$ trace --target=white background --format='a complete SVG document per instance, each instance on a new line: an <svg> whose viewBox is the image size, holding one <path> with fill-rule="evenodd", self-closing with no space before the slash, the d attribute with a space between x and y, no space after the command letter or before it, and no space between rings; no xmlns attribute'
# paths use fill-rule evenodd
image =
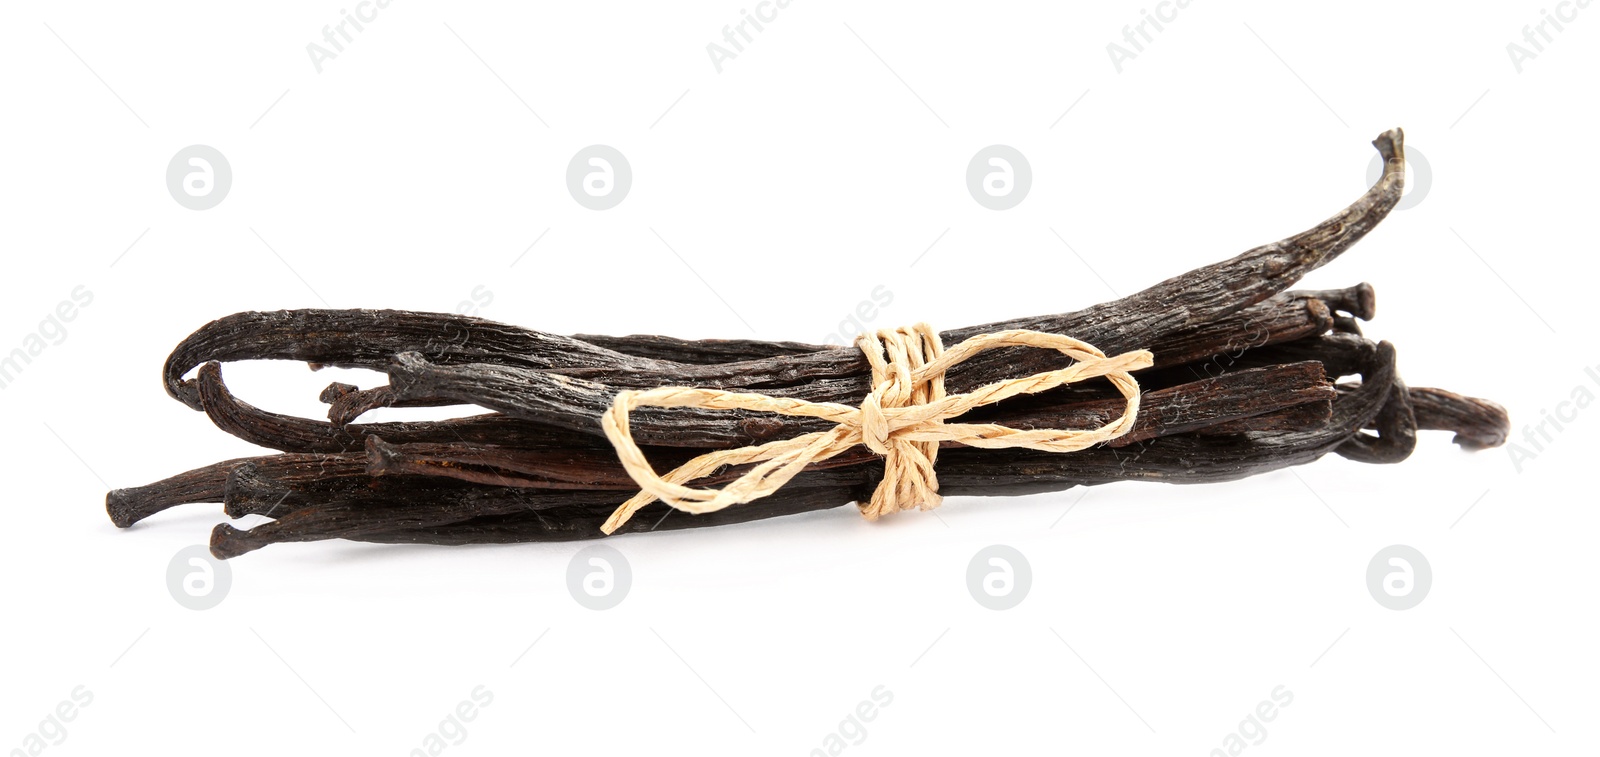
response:
<svg viewBox="0 0 1600 757"><path fill-rule="evenodd" d="M809 754L879 685L894 697L845 754L1009 753L1208 754L1280 684L1294 695L1247 754L1590 753L1596 742L1593 468L1600 409L1586 408L1518 471L1506 449L1467 454L1430 432L1407 463L1380 468L1337 459L1222 486L1124 484L1021 499L950 499L942 509L868 524L847 508L729 528L615 539L635 578L621 606L601 613L578 606L564 586L575 544L440 548L326 543L274 546L232 561L232 591L211 611L181 608L164 585L169 559L225 519L217 505L188 505L121 532L104 517L103 493L255 450L163 395L157 373L168 350L201 324L232 311L325 306L453 310L481 285L493 298L480 315L549 331L822 340L880 284L894 296L870 326L930 321L944 327L1081 308L1314 225L1363 192L1375 134L1398 125L1432 166L1431 190L1304 286L1376 285L1380 314L1367 333L1397 343L1407 382L1496 399L1512 410L1515 440L1576 391L1600 394L1582 367L1600 364L1592 335L1595 45L1600 9L1585 9L1518 73L1506 50L1552 3L1457 4L1192 2L1118 74L1106 50L1149 4L872 5L795 1L718 73L705 50L750 3L501 5L396 1L318 74L305 50L350 4L9 4L0 14L3 290L0 351L15 348L80 284L94 300L0 395L7 494L0 539L6 620L0 749L16 749L79 684L94 695L48 752L409 753L480 684L495 697L447 752ZM281 363L227 367L240 396L268 409L320 417L317 391L342 375ZM990 543L1017 547L1033 569L1032 593L1009 612L980 608L965 588L968 559ZM1365 589L1367 561L1389 544L1415 546L1433 566L1432 593L1408 612L1381 608ZM580 208L563 183L568 159L597 142L625 153L635 176L630 194L611 211ZM965 166L980 147L1017 147L1033 166L1032 192L1011 211L980 208L965 189ZM164 186L167 161L191 143L217 147L233 167L232 192L210 211L181 208Z"/></svg>

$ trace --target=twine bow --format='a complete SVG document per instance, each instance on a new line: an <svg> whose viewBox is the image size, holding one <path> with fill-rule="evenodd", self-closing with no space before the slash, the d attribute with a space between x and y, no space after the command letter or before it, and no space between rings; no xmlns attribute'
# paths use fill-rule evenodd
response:
<svg viewBox="0 0 1600 757"><path fill-rule="evenodd" d="M1132 429L1139 407L1139 386L1129 372L1152 366L1152 353L1140 349L1109 358L1094 346L1066 336L1027 330L1006 330L975 336L945 351L938 334L925 324L861 335L856 341L872 368L872 389L859 407L750 393L683 387L621 391L601 423L622 464L642 490L620 506L601 528L610 535L641 508L658 499L676 509L695 514L711 512L771 495L806 467L862 444L885 459L885 474L869 502L858 506L867 519L910 508L932 509L941 503L934 466L941 441L982 448L1022 448L1054 452L1074 452L1121 436ZM731 450L719 450L699 456L663 476L657 474L632 437L629 427L630 412L643 406L750 410L829 420L837 424L833 429ZM1127 401L1122 416L1096 429L1018 429L996 424L945 423L973 409L1019 395L1035 393L1102 375L1111 381ZM945 371L984 350L1010 346L1054 349L1076 361L1066 368L992 383L963 394L945 395ZM728 465L758 464L721 489L700 489L684 485Z"/></svg>

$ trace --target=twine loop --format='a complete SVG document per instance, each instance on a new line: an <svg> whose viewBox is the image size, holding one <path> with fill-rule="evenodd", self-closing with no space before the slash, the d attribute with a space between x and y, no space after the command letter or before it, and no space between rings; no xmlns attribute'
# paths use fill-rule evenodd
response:
<svg viewBox="0 0 1600 757"><path fill-rule="evenodd" d="M640 491L620 506L601 528L610 535L641 508L658 499L676 509L695 514L712 512L773 494L808 465L828 459L860 444L885 459L885 475L869 501L857 506L868 520L909 508L932 509L941 503L934 468L941 442L986 448L1022 448L1054 452L1073 452L1122 436L1132 429L1139 409L1139 388L1131 372L1152 366L1152 353L1141 349L1109 357L1093 346L1067 336L1027 330L1006 330L975 336L945 351L937 332L925 324L864 334L855 341L872 367L872 389L858 407L757 394L685 387L621 391L602 420L602 427ZM766 412L833 421L832 429L741 448L706 452L664 475L657 475L628 430L631 411L641 407L682 407ZM1127 401L1124 412L1116 419L1093 429L1018 429L996 424L945 423L977 407L1101 376L1110 380ZM985 350L1009 346L1054 349L1075 361L1065 368L992 383L963 394L945 395L945 371ZM729 465L755 465L721 489L696 488L685 485Z"/></svg>

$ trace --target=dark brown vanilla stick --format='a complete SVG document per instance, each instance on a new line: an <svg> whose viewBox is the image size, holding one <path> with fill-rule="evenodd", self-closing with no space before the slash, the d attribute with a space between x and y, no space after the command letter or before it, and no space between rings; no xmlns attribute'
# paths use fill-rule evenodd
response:
<svg viewBox="0 0 1600 757"><path fill-rule="evenodd" d="M1211 324L1173 333L1149 346L1161 364L1177 364L1323 333L1333 325L1329 307L1317 298L1324 294L1340 304L1362 287L1354 287L1349 290L1281 294ZM473 401L457 394L450 398L427 395L428 388L414 385L404 393L389 385L361 391L343 384L335 384L323 392L324 401L330 401L329 420L338 425L346 424L370 409L393 406L436 406ZM803 385L760 390L777 395L814 401L859 402L859 398L845 394L853 384L836 381L818 381ZM649 388L698 380L674 371L625 377L627 384L608 388ZM794 421L777 420L782 426L760 424L753 426L740 422L734 433L750 438L763 439L782 435L785 431L804 432L800 427L786 426ZM1107 387L1074 387L1056 396L1072 393L1111 397L1116 393ZM471 366L457 366L460 372L493 369ZM520 371L512 370L508 381L519 381ZM987 380L996 381L1008 376L997 374ZM725 383L722 388L739 388ZM723 424L736 422L725 418Z"/></svg>
<svg viewBox="0 0 1600 757"><path fill-rule="evenodd" d="M369 476L361 465L356 470L339 470L322 478L310 479L264 475L241 475L230 479L224 503L226 515L236 518L253 513L282 520L295 516L291 523L331 522L303 512L325 510L335 504L340 523L358 519L351 511L359 511L374 522L400 517L405 513L431 513L432 522L445 523L485 515L494 515L617 500L626 496L624 492L607 489L540 489L474 484L456 479L426 476ZM854 482L860 474L850 473L836 479Z"/></svg>
<svg viewBox="0 0 1600 757"><path fill-rule="evenodd" d="M565 433L560 429L545 427L497 414L481 415L445 421L354 424L341 428L326 422L273 413L253 407L233 396L222 382L220 364L212 363L202 367L195 382L208 416L220 429L259 446L285 451L336 453L361 451L366 436L372 433L397 442L423 441L430 442L458 441L523 446L585 446L601 449L610 448L604 439L590 434Z"/></svg>
<svg viewBox="0 0 1600 757"><path fill-rule="evenodd" d="M344 428L305 419L260 411L234 398L221 383L219 369L207 366L195 382L209 401L202 404L218 426L250 442L271 448L290 451L342 452L360 450L363 436L374 432L394 442L459 440L493 444L557 443L608 447L597 435L597 427L583 427L598 417L605 389L596 389L588 395L594 411L575 422L584 429L568 434L498 415L491 415L444 422L371 424ZM1325 328L1326 322L1313 318L1319 309L1302 293L1274 300L1279 306L1264 303L1241 313L1237 324L1227 319L1209 334L1215 344L1207 348L1197 334L1208 333L1207 329L1174 336L1174 348L1196 353L1218 350L1236 352L1261 343L1293 338L1307 330ZM767 417L736 418L726 415L701 415L701 421L721 428L718 443L724 445L771 437L792 426L785 421ZM1209 365L1172 375L1180 379L1207 376L1213 367ZM325 399L356 391L346 385L337 385L324 392ZM1141 381L1156 387L1170 381L1150 381L1141 376ZM557 378L543 378L562 387L569 385ZM1093 395L1108 396L1108 390L1090 391Z"/></svg>
<svg viewBox="0 0 1600 757"><path fill-rule="evenodd" d="M1156 344L1157 355L1171 362L1184 362L1196 357L1206 357L1219 349L1234 349L1240 338L1248 344L1267 344L1323 331L1332 324L1325 309L1319 306L1314 294L1294 293L1278 299L1276 303L1249 308L1236 326L1225 323L1172 334L1169 344ZM731 445L771 439L787 432L794 434L807 431L814 423L784 419L736 418L698 418L706 435L686 434L676 443L690 447L702 445ZM437 396L446 392L430 392L411 382L403 393L387 386L363 392L343 384L334 384L323 395L335 403L329 414L335 425L347 423L369 408L393 405L444 405L452 400ZM307 432L327 438L314 443L269 443L269 447L324 450L349 450L359 443L354 435L300 428L295 431ZM811 395L804 399L823 400L850 399L851 393L858 397L865 388L856 386L860 382L847 380L834 383L817 383L810 386L811 391L783 392L778 394ZM555 394L577 392L569 400L593 400L607 390L594 384L563 382L548 385L558 390ZM188 362L184 355L196 354L213 345L213 333L225 319L201 330L209 339L199 339L187 349L179 349L168 362L168 368ZM651 385L700 382L705 376L662 369L643 384ZM583 432L595 432L588 415L565 419L566 423L551 423L549 414L534 417L538 422ZM247 325L286 328L286 323L299 323L281 312L251 321ZM398 314L370 315L383 323L406 325L407 321ZM177 393L185 398L191 389L198 398L198 381L187 381ZM447 352L434 351L452 360L464 360L461 349ZM740 383L722 383L726 386L762 383L763 378L756 376ZM518 381L517 377L532 375L512 368L510 381ZM993 381L1003 376L997 373L992 376L973 376L982 381ZM340 311L325 315L332 320L349 316ZM463 397L459 392L452 397L463 402L474 402L474 397ZM1329 296L1346 296L1342 290L1330 290ZM504 336L510 325L490 333ZM556 402L555 415L562 416L562 403ZM532 344L547 333L525 339ZM229 431L245 431L244 427L232 426ZM277 424L277 431L285 431L286 417L285 424ZM1001 371L1011 366L993 365ZM361 314L380 314L363 309ZM438 328L436 324L417 328ZM459 344L446 338L446 344ZM488 407L497 407L492 403L482 403ZM453 325L466 330L467 326ZM527 419L526 413L517 413Z"/></svg>
<svg viewBox="0 0 1600 757"><path fill-rule="evenodd" d="M1021 450L952 449L940 455L942 493L998 495L1046 492L1120 480L1144 480L1184 483L1225 481L1318 459L1375 422L1396 380L1393 347L1383 342L1365 350L1362 385L1337 397L1328 423L1313 430L1216 436L1179 435L1152 440L1125 450L1101 447L1064 455ZM599 527L617 504L613 501L596 504L587 498L596 493L491 487L498 492L519 491L542 504L519 513L470 515L468 508L436 503L405 503L400 520L379 514L386 509L373 503L317 505L245 532L224 524L213 532L212 549L220 557L230 557L276 542L340 538L365 541L463 544L515 541L560 541L600 537ZM833 507L863 498L881 474L881 465L804 473L775 495L706 515L669 514L657 503L628 522L623 532L713 526ZM864 480L858 485L812 486L823 478L834 480L849 471L858 471Z"/></svg>
<svg viewBox="0 0 1600 757"><path fill-rule="evenodd" d="M1510 431L1510 419L1504 407L1488 400L1468 397L1441 389L1420 387L1409 390L1418 429L1451 431L1455 433L1454 443L1468 450L1479 450L1502 445Z"/></svg>
<svg viewBox="0 0 1600 757"><path fill-rule="evenodd" d="M381 368L397 352L415 351L443 364L492 361L532 368L574 365L613 365L647 369L653 363L600 348L582 341L466 316L393 310L298 310L238 313L211 322L184 340L169 357L162 374L169 394L194 409L201 409L197 384L182 378L188 371L207 362L252 359L281 359L305 361L319 367Z"/></svg>
<svg viewBox="0 0 1600 757"><path fill-rule="evenodd" d="M163 370L167 391L233 434L292 454L227 462L107 496L108 511L120 526L180 502L221 497L226 513L265 515L275 520L244 532L224 525L213 534L216 554L230 557L275 542L332 539L453 544L595 538L616 505L635 489L597 423L620 390L676 385L751 391L768 395L856 405L868 391L869 372L860 350L800 344L635 337L565 337L459 316L398 311L317 310L238 314L208 324L178 346ZM1499 405L1437 390L1410 390L1398 375L1393 346L1362 339L1360 323L1376 310L1372 287L1285 292L1299 278L1342 253L1388 213L1400 197L1405 157L1397 129L1373 142L1388 162L1381 180L1349 208L1308 231L1157 284L1133 296L1070 313L1014 320L943 332L947 347L973 335L1013 328L1068 334L1112 353L1151 349L1157 365L1138 374L1143 403L1130 432L1107 444L1068 454L941 445L937 479L944 495L1013 495L1129 480L1193 483L1223 481L1314 460L1330 452L1365 463L1396 463L1414 451L1418 429L1449 428L1466 448L1503 443L1510 423ZM684 515L657 503L640 512L623 532L715 526L810 511L860 500L884 478L884 461L863 447L810 466L775 495L702 516ZM633 435L660 470L702 453L826 429L832 424L760 413L648 408L631 415ZM217 360L286 359L386 371L392 385L364 390L337 382L324 391L329 423L265 412L238 400L224 386ZM1122 405L1105 381L1094 381L1007 400L975 410L962 419L1017 427L1080 428L1104 424ZM942 377L950 393L1063 366L1068 359L1051 351L1010 348L976 355ZM367 409L411 406L476 406L490 415L427 423L353 423ZM712 470L697 486L720 486L751 466ZM1358 374L1361 382L1329 382Z"/></svg>
<svg viewBox="0 0 1600 757"><path fill-rule="evenodd" d="M1339 305L1360 297L1363 291L1370 302L1370 287L1363 285L1351 289L1284 293L1212 324L1174 333L1152 346L1162 364L1181 363L1325 332L1332 324L1328 309L1320 300ZM429 396L402 396L389 385L363 391L348 384L334 383L322 392L322 401L330 403L329 420L336 426L344 426L370 409L394 406L436 406L452 404L458 400ZM245 437L272 448L325 451L354 449L358 441L353 435L302 428L304 432L333 437L331 441L314 445L269 443L251 434ZM752 439L765 439L782 433L787 422L770 423L723 420L723 424L739 423L733 433ZM792 391L777 391L781 394L820 401L841 401L840 387L828 382L820 382ZM646 374L630 384L653 387L680 378L669 372L656 375ZM788 350L797 349L793 343L778 343ZM1107 388L1093 394L1112 396ZM288 425L294 422L282 417Z"/></svg>
<svg viewBox="0 0 1600 757"><path fill-rule="evenodd" d="M610 512L609 508L557 508L533 513L479 517L439 527L401 528L370 531L339 537L349 541L383 544L405 544L447 546L581 541L596 538L596 530ZM646 507L616 533L643 533L731 525L835 508L849 503L849 496L842 499L830 490L801 490L755 511L732 508L689 518L658 504ZM213 555L236 555L290 539L267 537L220 523L213 531L211 540ZM317 541L316 535L302 535L293 541Z"/></svg>
<svg viewBox="0 0 1600 757"><path fill-rule="evenodd" d="M1327 332L1333 325L1332 308L1347 308L1364 296L1370 304L1373 290L1364 284L1347 289L1282 293L1215 322L1165 336L1149 347L1162 365L1185 363ZM461 403L446 397L401 396L389 385L364 390L336 382L322 392L322 401L330 404L328 419L336 425L347 425L369 410L386 407L431 407ZM717 347L708 346L705 354L693 353L696 345L719 345L718 341L691 342L660 337L632 337L607 341L603 344L627 347L632 339L641 340L640 352L655 354L675 353L690 359L687 363L709 363ZM811 384L772 390L775 394L814 401L845 401L835 382L818 381ZM759 345L773 344L773 355L803 354L832 348L787 342L773 343L742 341L739 352L756 354ZM674 382L673 374L646 374L629 381L625 388L652 388ZM1110 397L1116 394L1108 388L1090 393Z"/></svg>
<svg viewBox="0 0 1600 757"><path fill-rule="evenodd" d="M181 376L206 361L255 358L303 360L317 364L383 369L396 353L419 353L428 363L449 366L478 362L532 370L556 368L573 377L595 379L621 386L636 375L678 373L662 383L712 387L772 388L839 378L841 396L864 396L867 372L866 359L846 349L711 365L685 365L628 356L574 339L472 319L399 311L282 311L275 313L243 313L211 323L184 341L168 360L163 374L168 393L199 410L198 386ZM944 332L944 343L952 344L981 333L1016 327L1072 335L1112 354L1145 347L1164 334L1203 325L1267 299L1343 252L1377 224L1400 199L1405 172L1401 131L1392 129L1373 141L1388 166L1378 183L1348 208L1307 231L1162 282L1132 296L1069 314L1021 319ZM1059 365L1062 359L1044 351L1010 348L988 352L952 369L946 380L952 392L968 391L1007 369L1010 375L1043 371Z"/></svg>
<svg viewBox="0 0 1600 757"><path fill-rule="evenodd" d="M471 445L431 444L389 445L377 437L368 436L369 473L374 476L395 475L448 477L485 485L559 489L612 490L631 493L637 486L613 464L598 465L586 460L576 464L570 459L548 462L561 455L553 451L512 450ZM1329 423L1332 406L1323 402L1311 402L1272 412L1220 422L1187 432L1202 435L1217 435L1308 430ZM814 465L807 470L833 468L874 463L877 458L864 451L852 451ZM740 466L694 482L696 486L718 485L732 480L746 468ZM658 469L666 470L688 461L687 451L663 449L663 453L678 452L677 456L663 455L657 462Z"/></svg>
<svg viewBox="0 0 1600 757"><path fill-rule="evenodd" d="M855 350L854 345L836 346L803 344L792 342L766 342L747 340L685 340L653 335L636 335L621 337L581 334L574 337L627 355L685 363L704 364L797 355L836 349ZM1260 341L1263 328L1262 317L1257 316L1213 321L1204 327L1228 333L1228 339L1214 340L1190 336L1195 330L1176 332L1171 337L1164 337L1160 347L1154 349L1161 357L1158 362L1164 364L1204 358L1208 355L1189 356L1183 346L1188 343L1235 345ZM1270 300L1320 300L1331 311L1342 312L1363 320L1371 320L1375 311L1375 294L1370 284L1363 283L1346 289L1288 291L1245 309L1236 315L1242 316L1258 309L1266 310ZM1289 336L1272 340L1281 341L1298 337ZM1274 313L1273 318L1282 318L1282 313Z"/></svg>
<svg viewBox="0 0 1600 757"><path fill-rule="evenodd" d="M177 505L204 502L221 502L225 483L233 468L254 458L239 458L220 462L189 471L143 486L111 490L106 497L106 510L113 523L120 528L126 528L143 519Z"/></svg>
<svg viewBox="0 0 1600 757"><path fill-rule="evenodd" d="M1109 446L1124 446L1149 439L1200 430L1216 424L1268 414L1303 405L1312 406L1312 413L1289 417L1306 420L1306 428L1326 420L1335 393L1318 362L1308 361L1226 374L1220 377L1144 393L1134 428ZM605 488L626 491L638 488L609 450L548 449L530 450L499 446L459 444L394 444L369 436L367 442L369 471L378 476L386 472L453 477L477 483L542 488ZM1090 399L1067 405L985 413L980 417L963 417L963 421L997 423L1017 428L1092 428L1114 420L1123 410L1121 399ZM651 456L663 470L685 463L694 453L665 448L652 450ZM824 468L875 460L870 453L861 450L826 460ZM736 467L696 483L701 486L729 482L745 471ZM1285 421L1282 417L1269 427L1283 429Z"/></svg>
<svg viewBox="0 0 1600 757"><path fill-rule="evenodd" d="M1065 456L1026 450L948 450L939 458L941 490L948 495L1014 495L1125 480L1157 480L1174 483L1219 482L1318 459L1374 423L1395 381L1394 346L1367 343L1362 350L1363 385L1336 398L1329 422L1309 431L1203 437L1178 434L1120 450L1103 446ZM434 541L438 543L472 543L475 533L470 527L451 536L450 525L489 515L504 515L501 524L514 520L521 541L564 541L601 536L598 528L617 503L594 504L588 491L539 490L485 487L494 493L485 508L433 501L400 504L400 520L381 514L396 504L340 503L312 506L246 532L224 525L213 530L213 553L226 558L275 542L339 538L361 541ZM684 528L692 528L833 507L861 498L882 473L882 466L869 465L804 473L773 496L707 515L675 515ZM496 498L507 491L521 493L523 514L484 511L503 506ZM634 517L628 530L649 527L648 518ZM841 476L860 475L862 483L842 483ZM503 529L496 538L508 538Z"/></svg>
<svg viewBox="0 0 1600 757"><path fill-rule="evenodd" d="M358 452L366 435L375 434L395 443L464 441L475 443L518 446L555 444L609 449L609 444L593 433L567 432L495 414L446 421L357 424L341 428L328 423L258 410L230 394L221 380L219 365L204 366L196 383L204 400L204 408L218 427L252 443L278 450L302 452ZM1167 371L1168 378L1152 380L1141 374L1141 382L1154 387L1225 372L1208 364L1188 370ZM1242 350L1267 331L1244 331L1225 336L1243 341ZM1318 359L1314 348L1299 348L1293 359ZM762 430L762 420L750 419L751 428Z"/></svg>
<svg viewBox="0 0 1600 757"><path fill-rule="evenodd" d="M1275 412L1300 405L1312 405L1311 412L1288 417L1307 420L1307 426L1326 419L1333 390L1316 360L1231 373L1217 378L1146 392L1133 430L1110 445L1121 446L1156 437L1203 429L1211 425ZM523 450L498 446L438 444L391 444L369 437L367 450L376 474L385 471L457 477L481 483L558 488L579 484L627 490L635 487L608 450L586 455L579 450ZM1019 428L1089 428L1109 422L1122 412L1121 399L1094 399L1043 408L973 414L961 420L997 423ZM665 458L659 465L670 468L688 461L689 453L671 455L664 449L652 452L652 458ZM720 483L736 477L735 471L702 483ZM1281 417L1272 428L1286 428Z"/></svg>
<svg viewBox="0 0 1600 757"><path fill-rule="evenodd" d="M616 503L595 501L587 505L577 504L452 520L456 515L438 506L418 505L380 514L363 505L336 503L317 510L304 510L247 530L220 523L211 534L211 553L225 560L276 543L341 539L386 543L464 544L571 541L597 538L600 525ZM830 508L848 503L854 497L849 488L812 488L788 487L763 501L766 505L756 510L729 509L697 516L668 513L660 506L645 509L618 533L631 533L724 525ZM595 493L563 493L579 502L597 499Z"/></svg>
<svg viewBox="0 0 1600 757"><path fill-rule="evenodd" d="M484 407L511 416L580 433L600 434L599 418L609 409L617 388L593 381L502 365L436 365L413 353L399 354L389 369L392 395L399 398L447 398ZM644 444L713 448L738 446L827 429L827 424L802 418L671 409L647 408L636 413L631 422L634 435ZM1153 348L1160 360L1164 350L1178 361L1196 357L1209 357L1220 350L1242 349L1323 332L1332 325L1328 310L1319 300L1302 296L1275 298L1239 322L1220 328L1202 328L1174 334L1170 345L1159 343ZM816 401L859 402L862 395L840 394L850 383L841 381L817 381L798 391L760 389L764 392ZM679 372L648 376L648 385L696 385L693 378ZM986 383L1012 376L1007 365L993 364L996 373L983 377Z"/></svg>
<svg viewBox="0 0 1600 757"><path fill-rule="evenodd" d="M1149 347L1165 335L1215 321L1271 297L1344 252L1386 216L1401 197L1404 179L1402 135L1398 128L1382 134L1373 142L1386 162L1385 173L1371 189L1349 207L1307 231L1246 252L1227 261L1202 267L1165 281L1128 297L1068 314L1019 319L942 332L941 338L947 346L979 334L1014 328L1072 335L1111 354ZM831 350L803 355L701 367L667 383L726 388L729 375L739 375L744 386L772 393L774 388L824 379L839 379L840 396L863 396L867 389L865 360L847 350ZM1023 375L1059 367L1061 359L1044 351L1012 348L987 352L951 369L946 383L953 392L968 391L998 375ZM567 375L608 382L618 381L612 368L563 370Z"/></svg>
<svg viewBox="0 0 1600 757"><path fill-rule="evenodd" d="M1319 352L1301 347L1301 351L1310 356L1321 358L1332 365L1341 365L1341 363L1350 363L1349 358L1330 357L1330 354L1326 354L1326 350ZM221 384L219 384L219 375L214 367L210 365L210 370L203 372L203 378L207 378L216 379L216 389L221 389ZM1331 344L1331 346L1339 346L1350 347L1350 343L1349 339L1326 338L1326 344ZM406 424L395 424L393 425L404 428ZM1357 349L1360 349L1360 344L1357 344ZM1149 407L1155 407L1155 405L1149 405ZM1348 348L1345 352L1349 352Z"/></svg>
<svg viewBox="0 0 1600 757"><path fill-rule="evenodd" d="M307 503L334 500L386 501L395 499L437 501L463 495L478 503L503 501L507 495L465 493L435 484L436 479L412 477L401 487L394 480L372 481L364 476L367 467L359 457L339 456L288 455L243 463L232 470L225 499L228 514L237 517L247 513L272 514L294 511ZM1267 375L1277 376L1288 391L1270 399L1263 409L1290 402L1326 400L1329 390L1314 363L1253 372L1262 375L1253 381L1250 372L1208 384L1212 388L1234 387L1234 392L1225 403L1214 397L1186 397L1175 391L1155 394L1150 405L1158 411L1147 416L1146 425L1153 425L1159 417L1172 416L1185 425L1197 422L1193 419L1226 406L1235 415L1245 412L1238 406L1249 403L1249 387L1268 385ZM572 482L588 482L587 488L603 488L623 492L633 487L609 452L590 455L586 462L573 450L549 451L534 459L566 458L602 475L564 475L545 467L536 472L564 481L515 481L498 474L462 477L489 483L512 483L549 488L578 488ZM466 470L494 470L495 466L515 468L492 456L500 454L533 455L526 450L496 450L455 445L433 445L445 449L461 448L455 459ZM375 461L383 462L382 444L369 436L368 449L380 449ZM1114 414L1106 402L1107 406L1092 413L1095 418ZM204 385L215 377L210 366L201 379ZM854 463L873 462L871 455L864 455ZM419 469L413 473L448 473L444 471ZM521 500L512 500L512 506L523 507ZM838 466L850 461L840 460L828 467Z"/></svg>
<svg viewBox="0 0 1600 757"><path fill-rule="evenodd" d="M326 418L336 426L346 426L369 410L391 407L437 407L458 404L453 401L441 398L425 398L403 399L396 397L392 389L386 385L364 390L349 384L334 382L324 389L318 399L330 406Z"/></svg>
<svg viewBox="0 0 1600 757"><path fill-rule="evenodd" d="M504 509L478 507L454 509L450 503L435 501L415 505L399 502L385 503L381 508L359 501L335 501L297 509L275 520L244 531L221 526L213 532L212 553L223 560L274 542L346 538L381 527L408 528L428 528L446 525L479 515L501 515L519 512L537 512L517 501L520 489L496 489ZM607 492L572 492L572 497L582 503L585 499L596 505L615 499L615 494Z"/></svg>
<svg viewBox="0 0 1600 757"><path fill-rule="evenodd" d="M1229 260L1190 271L1131 296L1074 313L1069 323L1062 319L1022 319L992 325L980 330L959 330L943 334L948 344L996 328L1019 328L1071 334L1111 354L1135 348L1140 341L1154 341L1152 336L1202 325L1266 299L1340 255L1386 217L1402 197L1404 178L1403 133L1397 128L1381 134L1373 143L1385 161L1385 171L1377 183L1349 207L1305 232L1251 250ZM1006 350L980 355L976 361L1015 359L1020 372L1034 371L1042 356L1024 351ZM955 390L960 391L963 385L952 377ZM967 367L975 371L983 369L981 363Z"/></svg>
<svg viewBox="0 0 1600 757"><path fill-rule="evenodd" d="M307 454L290 453L224 461L186 472L145 486L113 490L107 496L107 512L114 524L123 529L157 513L181 504L240 502L236 511L228 511L233 518L248 513L270 515L281 505L286 512L305 503L305 486L322 482L347 481L359 476L363 481L349 485L351 489L374 486L366 477L367 463L364 456ZM384 485L419 485L413 480L389 480ZM446 481L425 484L436 488L453 484Z"/></svg>
<svg viewBox="0 0 1600 757"><path fill-rule="evenodd" d="M313 481L353 473L364 473L366 465L364 457L290 453L228 460L185 472L145 486L112 490L107 496L107 511L115 525L124 529L152 515L178 505L198 503L223 503L241 475L257 480Z"/></svg>

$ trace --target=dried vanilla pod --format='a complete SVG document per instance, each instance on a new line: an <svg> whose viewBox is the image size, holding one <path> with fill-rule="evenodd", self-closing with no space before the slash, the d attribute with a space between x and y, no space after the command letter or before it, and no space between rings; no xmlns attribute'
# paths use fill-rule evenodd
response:
<svg viewBox="0 0 1600 757"><path fill-rule="evenodd" d="M620 504L643 484L623 463L602 423L625 393L677 386L697 396L729 392L792 408L818 402L850 410L878 391L872 362L861 348L750 340L689 340L660 336L562 336L460 315L390 310L293 310L238 313L209 323L181 342L162 367L167 392L229 433L281 454L229 460L107 495L107 513L119 528L181 503L220 502L226 515L271 518L250 529L221 524L212 533L213 554L230 558L271 544L337 539L383 543L473 544L598 539ZM1072 337L1111 355L1149 351L1155 365L1137 371L1139 410L1105 442L1070 452L991 447L988 431L962 441L924 442L939 495L1012 496L1129 480L1190 484L1225 481L1313 461L1329 453L1366 463L1397 463L1411 454L1421 430L1450 430L1464 450L1503 444L1510 424L1503 407L1432 387L1410 389L1400 377L1393 345L1361 336L1377 308L1373 286L1290 291L1300 277L1339 256L1389 214L1400 198L1405 174L1402 134L1394 129L1373 142L1387 163L1380 180L1349 207L1304 232L1164 281L1133 295L1070 313L1018 319L941 332L938 340L951 350L972 337L1019 330ZM693 515L653 501L615 530L624 535L740 523L864 502L888 475L885 458L868 444L810 462L769 495ZM673 469L709 452L736 452L809 434L843 434L832 420L712 406L641 408L624 417L651 469ZM222 381L222 361L277 358L384 372L390 383L366 389L335 382L322 391L327 420L272 414L235 397ZM1031 434L1104 428L1125 413L1125 398L1109 382L1096 379L1008 397L945 421ZM1051 350L1006 345L941 366L946 397L1086 363ZM364 423L360 416L375 408L443 406L491 413L440 421ZM763 466L753 457L683 482L693 489L735 485ZM924 387L925 397L882 412L914 415L941 396Z"/></svg>

